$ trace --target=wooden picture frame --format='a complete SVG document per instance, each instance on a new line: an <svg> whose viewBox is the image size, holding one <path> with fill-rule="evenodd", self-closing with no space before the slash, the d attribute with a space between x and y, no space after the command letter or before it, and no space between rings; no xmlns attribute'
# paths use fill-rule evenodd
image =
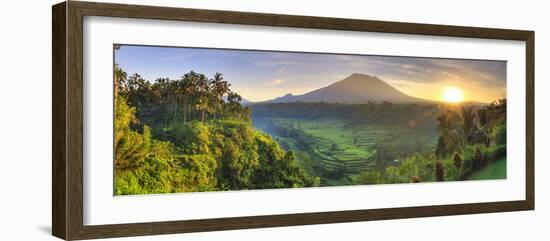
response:
<svg viewBox="0 0 550 241"><path fill-rule="evenodd" d="M53 83L52 94L53 113L52 130L52 232L55 237L70 240L181 233L256 228L334 223L436 216L530 210L534 210L534 36L534 31L529 31L453 26L317 17L190 9L88 2L68 1L53 6L52 29L52 79ZM525 41L526 79L526 150L525 163L526 167L525 200L465 204L392 208L259 216L159 222L87 226L83 224L83 49L83 16L102 16L120 18L135 18L182 21L305 28L424 35Z"/></svg>

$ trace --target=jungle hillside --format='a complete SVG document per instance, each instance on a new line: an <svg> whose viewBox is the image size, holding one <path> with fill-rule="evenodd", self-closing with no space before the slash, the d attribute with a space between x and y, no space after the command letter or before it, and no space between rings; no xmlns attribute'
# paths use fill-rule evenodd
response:
<svg viewBox="0 0 550 241"><path fill-rule="evenodd" d="M129 76L116 65L115 70L115 130L114 137L115 159L115 195L236 190L304 187L319 186L319 178L308 174L299 166L292 151L286 151L269 135L254 129L250 117L250 109L240 104L241 97L230 90L230 85L219 72L211 78L191 71L178 80L160 78L150 82L135 74Z"/></svg>

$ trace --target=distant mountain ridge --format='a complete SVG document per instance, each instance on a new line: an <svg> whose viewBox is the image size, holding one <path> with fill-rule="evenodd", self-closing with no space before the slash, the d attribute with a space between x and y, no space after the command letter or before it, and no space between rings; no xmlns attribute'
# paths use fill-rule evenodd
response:
<svg viewBox="0 0 550 241"><path fill-rule="evenodd" d="M296 95L288 94L266 102L276 103L293 102L317 102L340 103L358 104L365 103L369 101L374 101L378 102L385 101L396 103L407 103L432 102L434 101L414 97L403 93L377 77L364 74L354 73L346 78L330 85L301 95Z"/></svg>

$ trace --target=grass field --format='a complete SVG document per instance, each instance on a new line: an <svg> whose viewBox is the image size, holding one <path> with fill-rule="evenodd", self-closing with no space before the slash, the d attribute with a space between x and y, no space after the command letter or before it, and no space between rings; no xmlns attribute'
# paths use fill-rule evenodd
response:
<svg viewBox="0 0 550 241"><path fill-rule="evenodd" d="M423 148L434 148L437 142L437 136L436 127L425 129L417 129L404 125L403 126L359 123L352 123L348 120L338 119L323 119L313 120L278 118L269 119L269 125L274 125L288 129L298 130L298 134L286 135L264 126L264 130L276 138L285 149L301 153L298 157L305 165L305 170L312 170L304 159L310 159L309 164L316 163L328 172L343 172L351 174L366 170L374 170L381 162L398 162L394 161L411 153ZM303 142L309 143L306 147Z"/></svg>
<svg viewBox="0 0 550 241"><path fill-rule="evenodd" d="M469 180L478 180L499 179L505 179L506 177L506 159L501 159L499 160L494 162L476 172L471 176L470 176Z"/></svg>

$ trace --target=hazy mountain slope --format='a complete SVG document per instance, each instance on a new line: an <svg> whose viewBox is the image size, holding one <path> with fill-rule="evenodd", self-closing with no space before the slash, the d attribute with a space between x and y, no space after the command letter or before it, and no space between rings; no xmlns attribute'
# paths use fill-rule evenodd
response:
<svg viewBox="0 0 550 241"><path fill-rule="evenodd" d="M397 103L420 102L431 102L428 100L422 99L410 96L403 93L396 89L377 77L368 75L355 73L342 80L325 87L312 91L302 95L296 95L288 94L270 101L275 103L286 102L319 102L342 103L365 103L368 101L387 101Z"/></svg>

